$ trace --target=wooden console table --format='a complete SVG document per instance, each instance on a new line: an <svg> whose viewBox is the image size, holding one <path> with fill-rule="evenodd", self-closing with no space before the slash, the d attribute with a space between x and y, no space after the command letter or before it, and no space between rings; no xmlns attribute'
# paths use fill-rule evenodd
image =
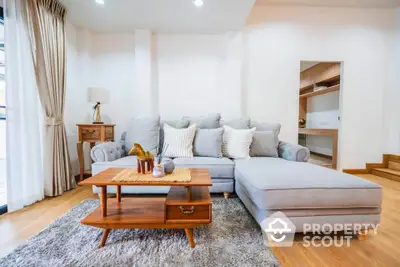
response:
<svg viewBox="0 0 400 267"><path fill-rule="evenodd" d="M80 181L82 181L85 174L92 175L90 170L85 171L83 149L83 143L86 142L90 143L90 148L92 149L96 142L107 142L114 141L114 130L115 124L77 124L78 130L78 138L77 149L80 167ZM92 163L91 156L90 158L90 163Z"/></svg>
<svg viewBox="0 0 400 267"><path fill-rule="evenodd" d="M332 169L337 169L338 146L338 130L336 129L317 129L303 128L299 128L299 134L309 135L322 136L332 136L333 140L332 157Z"/></svg>

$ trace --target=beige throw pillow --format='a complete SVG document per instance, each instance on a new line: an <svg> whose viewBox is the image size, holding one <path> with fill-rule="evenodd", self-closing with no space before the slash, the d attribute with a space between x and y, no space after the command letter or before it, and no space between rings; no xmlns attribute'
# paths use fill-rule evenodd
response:
<svg viewBox="0 0 400 267"><path fill-rule="evenodd" d="M164 143L163 147L165 148L167 145L167 149L165 152L164 156L174 158L193 158L193 141L195 136L196 130L196 124L192 125L188 128L182 129L178 129L174 128L167 124L164 124Z"/></svg>
<svg viewBox="0 0 400 267"><path fill-rule="evenodd" d="M237 159L244 158L249 158L249 154L250 146L252 142L254 133L255 133L255 128L249 129L233 129L232 127L224 125L224 129L223 142L222 148L224 156L231 158Z"/></svg>

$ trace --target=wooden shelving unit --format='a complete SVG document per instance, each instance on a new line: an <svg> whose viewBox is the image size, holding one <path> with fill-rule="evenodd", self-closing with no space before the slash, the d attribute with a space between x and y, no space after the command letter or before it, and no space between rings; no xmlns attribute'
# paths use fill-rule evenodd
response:
<svg viewBox="0 0 400 267"><path fill-rule="evenodd" d="M340 84L339 84L323 89L317 91L309 92L311 93L300 94L300 98L308 98L320 95L326 94L332 92L339 91L340 89Z"/></svg>
<svg viewBox="0 0 400 267"><path fill-rule="evenodd" d="M340 63L330 62L332 63L321 63L314 66L300 73L300 94L306 93L313 89L315 85L319 86L320 85L332 85L340 83Z"/></svg>
<svg viewBox="0 0 400 267"><path fill-rule="evenodd" d="M315 81L316 82L307 86L303 87L300 88L300 94L302 94L307 92L310 90L312 90L315 85L323 84L327 84L338 83L340 80L340 74L336 74L332 76L321 80Z"/></svg>
<svg viewBox="0 0 400 267"><path fill-rule="evenodd" d="M337 135L338 133L338 129L317 129L303 128L299 128L299 134L314 135L331 136Z"/></svg>
<svg viewBox="0 0 400 267"><path fill-rule="evenodd" d="M340 79L341 63L320 63L300 73L299 103L299 119L307 119L307 103L309 98L326 94L331 93L336 91L340 91ZM333 138L332 157L332 168L337 169L338 136L338 129L321 129L299 128L299 134L318 136L330 136ZM327 88L314 91L314 87L326 86Z"/></svg>

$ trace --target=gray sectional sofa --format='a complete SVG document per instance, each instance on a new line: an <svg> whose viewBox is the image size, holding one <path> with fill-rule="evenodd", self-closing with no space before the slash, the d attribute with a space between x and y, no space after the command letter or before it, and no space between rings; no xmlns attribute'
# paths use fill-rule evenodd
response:
<svg viewBox="0 0 400 267"><path fill-rule="evenodd" d="M212 179L211 193L230 193L235 192L252 215L259 223L277 211L282 211L289 217L294 224L298 232L303 231L303 223L379 224L380 218L382 193L380 186L364 179L319 166L307 163L309 156L309 150L303 146L277 141L277 150L279 157L253 157L246 159L215 158L211 157L175 158L174 162L177 167L208 168ZM94 175L108 168L136 168L136 156L125 156L132 146L125 133L119 142L98 144L92 149L91 154L93 160L92 171ZM247 119L242 119L237 121L225 122L237 128L248 128L254 125L257 129L274 131L278 136L280 129L280 124L260 124L251 122ZM134 194L138 193L155 194L163 194L168 192L169 187L122 187L122 193ZM114 193L116 187L110 187L107 192ZM160 138L162 141L162 123L160 123ZM169 122L176 127L177 122ZM99 193L98 189L94 187L94 192ZM224 124L218 118L218 124ZM216 126L214 121L211 125Z"/></svg>

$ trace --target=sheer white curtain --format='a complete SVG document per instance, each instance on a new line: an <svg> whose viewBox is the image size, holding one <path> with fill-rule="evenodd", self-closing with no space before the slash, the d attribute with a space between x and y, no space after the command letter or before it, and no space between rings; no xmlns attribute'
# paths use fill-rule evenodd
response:
<svg viewBox="0 0 400 267"><path fill-rule="evenodd" d="M44 198L43 158L42 151L41 133L44 128L38 95L36 86L35 75L29 43L28 33L25 26L22 13L23 8L21 2L27 0L5 0L5 19L6 85L7 121L7 199L8 209L10 212L24 207Z"/></svg>

